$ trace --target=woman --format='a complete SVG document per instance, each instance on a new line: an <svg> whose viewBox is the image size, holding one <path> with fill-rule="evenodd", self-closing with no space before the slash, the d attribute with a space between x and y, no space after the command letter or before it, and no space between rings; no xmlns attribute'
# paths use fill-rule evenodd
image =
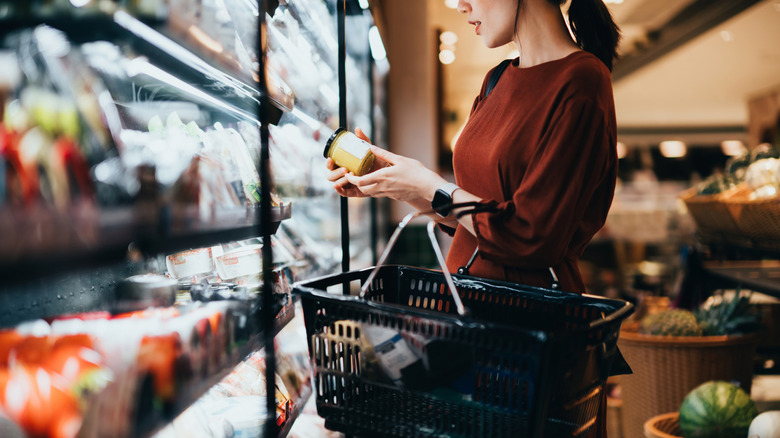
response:
<svg viewBox="0 0 780 438"><path fill-rule="evenodd" d="M610 73L619 36L618 30L602 0L572 0L568 13L575 40L570 36L558 0L461 0L457 6L490 49L513 42L520 54L505 71L487 99L483 96L489 73L454 149L453 166L457 188L417 161L373 147L377 159L376 170L359 178L328 161L329 178L340 195L384 197L406 202L421 211L429 211L435 194L440 190L438 202L450 195L453 203L478 202L495 207L495 211L465 215L456 220L454 213L445 218L437 217L439 223L455 231L446 263L451 271L466 265L478 246L478 255L470 269L471 275L545 287L552 285L551 267L564 291L584 292L585 288L576 262L588 242L604 224L614 191L617 173L616 128Z"/></svg>
<svg viewBox="0 0 780 438"><path fill-rule="evenodd" d="M618 30L602 0L572 0L568 12L573 39L561 12L561 0L461 0L458 5L487 47L494 48L513 42L521 55L505 70L489 95L484 97L489 73L454 149L453 164L456 186L416 161L375 147L371 148L378 159L372 172L359 178L328 160L329 178L340 195L384 197L406 202L422 212L451 199L453 203L477 202L492 209L455 218L458 210L437 219L444 228L455 232L446 263L452 272L467 264L476 250L478 255L470 269L471 275L549 288L556 273L561 289L576 292L586 291L576 262L592 237L603 226L612 200L617 176L616 127L610 72L619 37ZM605 437L604 402L597 423L588 436Z"/></svg>

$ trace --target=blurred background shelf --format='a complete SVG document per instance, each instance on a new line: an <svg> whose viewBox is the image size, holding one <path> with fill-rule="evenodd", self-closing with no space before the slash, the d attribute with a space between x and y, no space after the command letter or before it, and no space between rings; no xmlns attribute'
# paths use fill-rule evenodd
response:
<svg viewBox="0 0 780 438"><path fill-rule="evenodd" d="M24 281L37 276L53 274L79 268L95 267L120 262L128 257L128 253L155 254L208 246L228 241L244 240L260 235L259 207L251 207L214 211L206 221L195 206L142 209L130 207L102 210L89 208L75 209L69 214L47 210L15 212L6 210L0 211L0 228L11 231L0 241L0 274L8 282ZM272 234L277 230L281 221L291 217L292 205L289 203L272 208Z"/></svg>

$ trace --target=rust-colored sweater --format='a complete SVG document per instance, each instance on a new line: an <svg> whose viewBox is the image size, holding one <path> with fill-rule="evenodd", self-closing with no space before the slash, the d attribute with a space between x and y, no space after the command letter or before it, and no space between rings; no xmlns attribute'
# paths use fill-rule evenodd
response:
<svg viewBox="0 0 780 438"><path fill-rule="evenodd" d="M551 282L549 267L553 267L563 291L585 292L577 261L587 244L604 223L613 198L617 173L616 124L610 72L600 60L588 52L578 51L564 58L526 68L518 68L517 59L507 68L488 97L483 97L488 74L468 120L455 146L453 164L456 184L497 207L499 211L473 214L477 238L461 226L456 229L447 260L448 268L454 272L467 263L478 243L479 255L470 269L470 275L550 288Z"/></svg>

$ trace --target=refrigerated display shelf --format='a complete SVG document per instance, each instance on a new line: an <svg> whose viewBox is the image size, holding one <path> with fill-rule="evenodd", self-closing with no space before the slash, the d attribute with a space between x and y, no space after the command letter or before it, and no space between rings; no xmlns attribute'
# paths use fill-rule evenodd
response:
<svg viewBox="0 0 780 438"><path fill-rule="evenodd" d="M24 281L41 276L79 268L99 266L122 261L132 252L137 251L146 255L207 246L227 241L248 239L260 235L259 206L215 211L205 221L196 206L170 207L160 209L128 207L104 210L76 209L71 212L37 211L0 210L0 229L13 230L0 241L0 274L5 282ZM291 203L272 208L271 233L276 231L281 221L291 217Z"/></svg>
<svg viewBox="0 0 780 438"><path fill-rule="evenodd" d="M286 421L280 426L278 437L280 438L284 438L288 436L297 418L300 416L313 392L312 385L307 385L299 396L299 397L293 405L292 409L288 414Z"/></svg>
<svg viewBox="0 0 780 438"><path fill-rule="evenodd" d="M264 348L261 341L264 337L263 333L259 331L252 335L247 342L239 346L223 367L203 380L187 386L179 391L177 399L172 408L166 415L155 418L145 430L138 432L141 437L151 437L174 419L204 395L211 388L228 375L236 366L255 352ZM290 298L274 317L274 324L273 337L292 321L295 315L295 304Z"/></svg>
<svg viewBox="0 0 780 438"><path fill-rule="evenodd" d="M0 19L0 36L5 36L16 30L31 28L41 25L46 25L64 32L72 42L81 43L103 40L128 44L137 54L147 57L156 65L168 72L175 72L177 78L205 93L221 103L216 110L224 113L228 113L245 120L251 120L258 122L258 108L262 94L253 78L240 71L230 70L214 61L215 55L198 53L197 47L179 41L166 30L166 21L155 19L140 19L123 10L110 14L95 13L83 16L73 16L31 17L19 20L13 19ZM263 101L271 123L278 120L283 112L291 110L292 101L284 102L272 95Z"/></svg>

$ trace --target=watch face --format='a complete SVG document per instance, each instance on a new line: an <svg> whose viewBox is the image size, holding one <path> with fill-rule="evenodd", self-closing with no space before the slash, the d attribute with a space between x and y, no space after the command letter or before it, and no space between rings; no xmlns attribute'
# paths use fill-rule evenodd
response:
<svg viewBox="0 0 780 438"><path fill-rule="evenodd" d="M438 214L443 217L447 216L450 211L450 206L452 202L452 197L446 192L440 189L436 191L436 192L431 203L432 209Z"/></svg>

